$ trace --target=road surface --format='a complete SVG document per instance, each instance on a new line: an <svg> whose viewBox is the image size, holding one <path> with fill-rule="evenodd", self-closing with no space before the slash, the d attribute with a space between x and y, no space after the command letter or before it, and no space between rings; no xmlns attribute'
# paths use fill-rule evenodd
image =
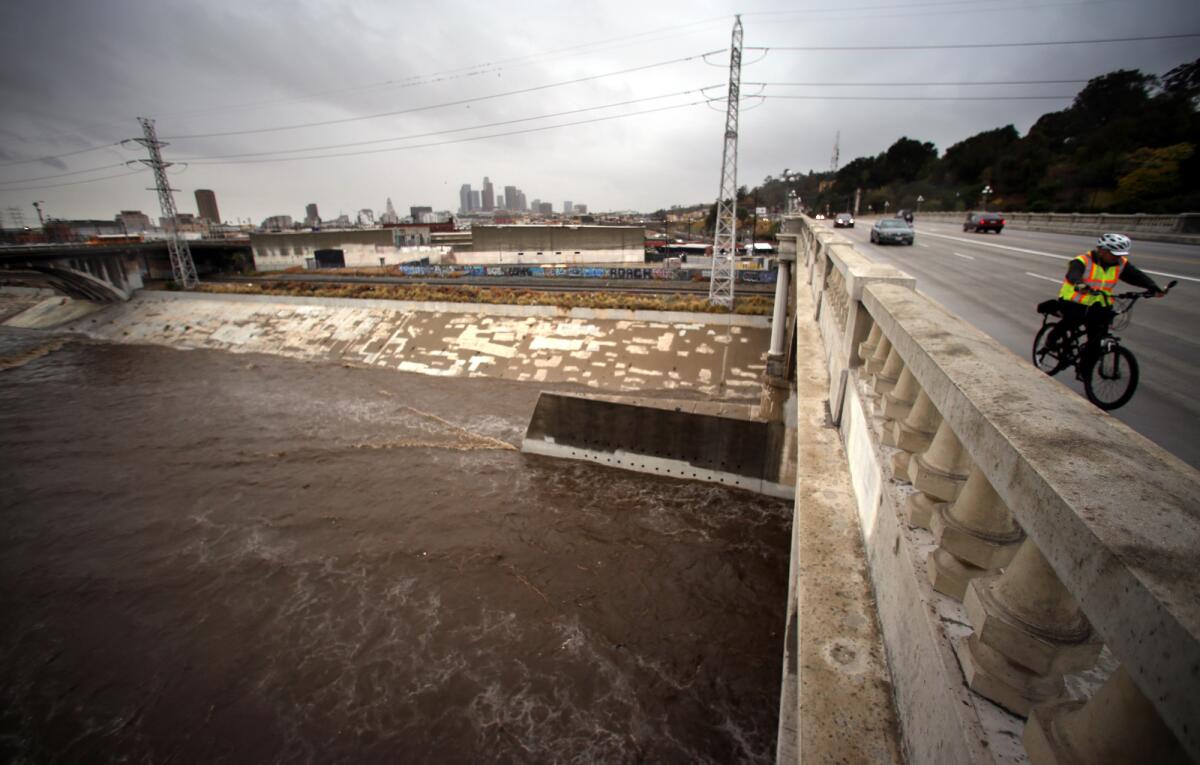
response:
<svg viewBox="0 0 1200 765"><path fill-rule="evenodd" d="M892 264L916 277L918 291L937 301L1029 362L1033 337L1042 322L1035 305L1056 295L1069 259L1093 246L1093 237L1005 229L1001 235L964 233L960 225L917 220L915 246L875 245L868 240L873 219L857 219L855 228L838 230L857 244L858 250L877 262ZM1180 283L1167 299L1138 302L1129 327L1117 333L1138 358L1141 382L1132 401L1112 414L1191 465L1200 468L1200 401L1200 302L1200 246L1138 241L1135 235L1132 262L1164 286L1174 278ZM1083 396L1082 387L1069 371L1054 378ZM1118 291L1136 289L1123 283ZM820 224L832 228L831 220Z"/></svg>

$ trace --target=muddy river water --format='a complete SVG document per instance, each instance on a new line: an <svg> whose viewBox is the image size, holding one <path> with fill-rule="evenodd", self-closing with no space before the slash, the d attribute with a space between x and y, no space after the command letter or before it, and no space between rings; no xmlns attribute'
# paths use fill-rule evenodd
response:
<svg viewBox="0 0 1200 765"><path fill-rule="evenodd" d="M59 346L48 333L0 329L0 713L0 760L12 762L605 762L772 762L775 741L791 504L731 490L521 454L517 449L540 387L489 379L449 379L256 355L71 341Z"/></svg>

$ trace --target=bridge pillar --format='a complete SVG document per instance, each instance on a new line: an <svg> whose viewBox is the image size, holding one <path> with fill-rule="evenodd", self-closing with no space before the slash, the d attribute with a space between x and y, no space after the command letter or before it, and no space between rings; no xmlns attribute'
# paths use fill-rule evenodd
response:
<svg viewBox="0 0 1200 765"><path fill-rule="evenodd" d="M786 319L787 315L790 263L781 259L777 265L777 275L769 353L770 357L782 358L784 354L784 344L786 337Z"/></svg>

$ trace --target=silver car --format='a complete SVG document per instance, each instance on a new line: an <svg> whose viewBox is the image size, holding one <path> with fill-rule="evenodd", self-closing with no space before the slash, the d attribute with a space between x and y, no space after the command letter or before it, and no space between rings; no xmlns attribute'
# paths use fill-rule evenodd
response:
<svg viewBox="0 0 1200 765"><path fill-rule="evenodd" d="M915 234L908 222L901 218L882 218L875 222L870 233L870 242L880 244L893 243L913 246Z"/></svg>

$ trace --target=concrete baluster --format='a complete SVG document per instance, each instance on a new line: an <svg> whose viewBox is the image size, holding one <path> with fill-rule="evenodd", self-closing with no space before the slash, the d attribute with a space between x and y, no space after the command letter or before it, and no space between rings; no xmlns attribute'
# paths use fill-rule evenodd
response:
<svg viewBox="0 0 1200 765"><path fill-rule="evenodd" d="M891 341L883 334L875 346L872 355L866 361L864 367L867 373L871 374L875 374L882 370L892 349Z"/></svg>
<svg viewBox="0 0 1200 765"><path fill-rule="evenodd" d="M929 445L941 421L941 417L930 398L921 390L917 396L909 414L901 421L894 423L893 430L892 444L901 450L893 459L893 475L900 480L906 480L908 475L908 466L911 455L925 450Z"/></svg>
<svg viewBox="0 0 1200 765"><path fill-rule="evenodd" d="M1099 655L1102 643L1075 601L1032 541L1027 538L1020 546L1011 563L1001 575L977 578L967 584L964 606L974 630L970 638L958 646L958 653L968 685L972 690L1023 717L1037 704L1061 698L1065 692L1062 675L1091 667Z"/></svg>
<svg viewBox="0 0 1200 765"><path fill-rule="evenodd" d="M962 601L968 581L997 572L1011 561L1023 536L1022 531L979 467L972 467L961 492L951 507L938 509L932 516L930 527L938 543L938 549L929 557L928 572L935 590Z"/></svg>
<svg viewBox="0 0 1200 765"><path fill-rule="evenodd" d="M1127 765L1150 763L1169 765L1187 763L1188 758L1181 744L1158 714L1153 705L1137 687L1122 664L1089 701L1063 701L1040 705L1033 710L1024 731L1023 741L1029 761L1035 765L1086 765L1092 763Z"/></svg>
<svg viewBox="0 0 1200 765"><path fill-rule="evenodd" d="M874 377L873 386L876 393L882 395L887 393L893 389L897 383L899 376L905 365L896 348L893 345L882 368Z"/></svg>
<svg viewBox="0 0 1200 765"><path fill-rule="evenodd" d="M917 492L911 495L906 504L906 512L910 526L929 529L934 513L956 498L971 469L970 459L948 424L942 420L927 450L908 459L907 474Z"/></svg>
<svg viewBox="0 0 1200 765"><path fill-rule="evenodd" d="M871 358L875 348L879 341L882 333L878 323L872 323L869 334L866 340L859 344L858 353L861 360L865 363Z"/></svg>
<svg viewBox="0 0 1200 765"><path fill-rule="evenodd" d="M954 500L968 477L972 464L969 456L947 422L942 420L927 450L914 455L908 466L908 475L914 487L940 501L949 502Z"/></svg>
<svg viewBox="0 0 1200 765"><path fill-rule="evenodd" d="M882 409L884 416L890 420L903 420L909 414L920 391L920 387L910 369L906 365L902 370L894 387L883 396ZM886 445L895 446L894 442ZM892 430L891 426L887 430Z"/></svg>

